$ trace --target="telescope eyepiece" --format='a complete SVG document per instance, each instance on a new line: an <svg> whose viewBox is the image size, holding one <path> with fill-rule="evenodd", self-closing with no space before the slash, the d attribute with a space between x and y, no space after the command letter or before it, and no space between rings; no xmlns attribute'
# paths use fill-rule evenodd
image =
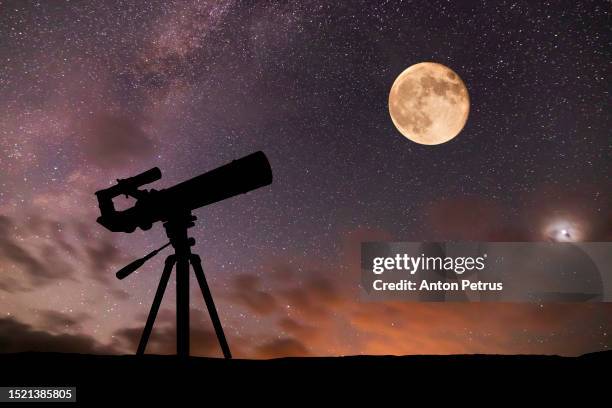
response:
<svg viewBox="0 0 612 408"><path fill-rule="evenodd" d="M158 167L153 167L155 168L150 169L135 176L124 179L117 179L118 184L123 186L127 189L135 189L149 183L159 180L162 176L161 171Z"/></svg>

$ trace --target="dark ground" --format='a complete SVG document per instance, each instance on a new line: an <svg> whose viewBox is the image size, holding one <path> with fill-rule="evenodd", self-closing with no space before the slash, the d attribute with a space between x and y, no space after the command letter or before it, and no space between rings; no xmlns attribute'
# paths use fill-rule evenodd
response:
<svg viewBox="0 0 612 408"><path fill-rule="evenodd" d="M226 360L211 358L178 359L173 356L103 356L50 353L0 354L0 386L77 386L77 402L118 404L123 400L157 402L190 398L190 406L236 405L239 401L258 402L281 402L284 406L313 405L323 406L333 400L343 403L358 401L360 406L370 400L376 407L386 400L407 401L420 397L430 398L434 401L482 400L488 396L522 400L527 394L530 402L538 398L549 403L551 397L571 397L602 392L599 377L605 384L612 361L612 352L598 352L578 357L470 355L438 356L368 356L317 358L286 358L271 360ZM586 394L579 390L578 384L587 385Z"/></svg>

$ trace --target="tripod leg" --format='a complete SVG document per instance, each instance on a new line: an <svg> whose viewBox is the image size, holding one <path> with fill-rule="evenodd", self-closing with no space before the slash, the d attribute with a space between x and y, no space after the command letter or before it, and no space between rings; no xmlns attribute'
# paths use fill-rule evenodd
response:
<svg viewBox="0 0 612 408"><path fill-rule="evenodd" d="M145 351L153 326L155 320L168 282L175 262L175 255L171 255L166 258L165 265L154 300L149 313L146 324L141 337L137 352L137 355L143 355Z"/></svg>
<svg viewBox="0 0 612 408"><path fill-rule="evenodd" d="M190 289L189 282L190 278L189 271L189 254L177 254L176 261L176 325L177 356L188 357L190 353L189 305Z"/></svg>
<svg viewBox="0 0 612 408"><path fill-rule="evenodd" d="M195 254L192 254L190 260L192 265L201 290L214 328L224 356L227 360L232 358L229 346L226 340L220 320L217 313L216 308L201 265L201 260L199 256Z"/></svg>

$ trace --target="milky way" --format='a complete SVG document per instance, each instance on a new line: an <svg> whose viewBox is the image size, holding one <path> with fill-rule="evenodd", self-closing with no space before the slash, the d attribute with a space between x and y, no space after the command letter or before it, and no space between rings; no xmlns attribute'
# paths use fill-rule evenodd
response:
<svg viewBox="0 0 612 408"><path fill-rule="evenodd" d="M604 305L495 305L361 304L358 297L359 241L382 239L410 241L463 239L505 241L545 240L549 219L580 219L581 241L612 239L610 174L609 3L603 2L567 2L547 5L530 2L326 2L186 1L48 2L0 1L0 342L8 351L28 349L113 353L133 352L159 278L163 255L123 282L115 279L114 270L166 241L161 225L146 232L113 235L94 222L98 212L93 192L154 166L160 166L164 178L150 187L163 188L260 149L267 153L274 171L274 185L198 210L198 226L192 230L232 348L238 356L437 353L472 352L573 354L611 347L612 310ZM455 140L434 148L414 144L399 135L388 117L387 98L392 82L408 65L430 60L452 67L467 85L472 105L468 124ZM201 299L193 286L193 354L219 355ZM150 352L173 352L173 285L162 307Z"/></svg>

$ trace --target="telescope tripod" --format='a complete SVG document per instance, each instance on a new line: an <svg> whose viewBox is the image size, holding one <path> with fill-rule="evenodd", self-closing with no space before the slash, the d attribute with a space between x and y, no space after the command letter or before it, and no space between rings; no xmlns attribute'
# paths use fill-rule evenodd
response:
<svg viewBox="0 0 612 408"><path fill-rule="evenodd" d="M175 253L167 257L157 290L140 341L137 351L138 356L144 353L166 288L173 268L176 266L176 312L177 316L176 325L177 356L189 356L190 344L189 315L190 301L189 268L192 267L200 287L218 340L225 358L229 360L232 356L221 325L214 302L201 265L201 258L196 254L191 253L190 247L195 245L195 239L188 237L187 229L194 226L196 217L187 213L168 220L163 224L170 243L175 249Z"/></svg>

